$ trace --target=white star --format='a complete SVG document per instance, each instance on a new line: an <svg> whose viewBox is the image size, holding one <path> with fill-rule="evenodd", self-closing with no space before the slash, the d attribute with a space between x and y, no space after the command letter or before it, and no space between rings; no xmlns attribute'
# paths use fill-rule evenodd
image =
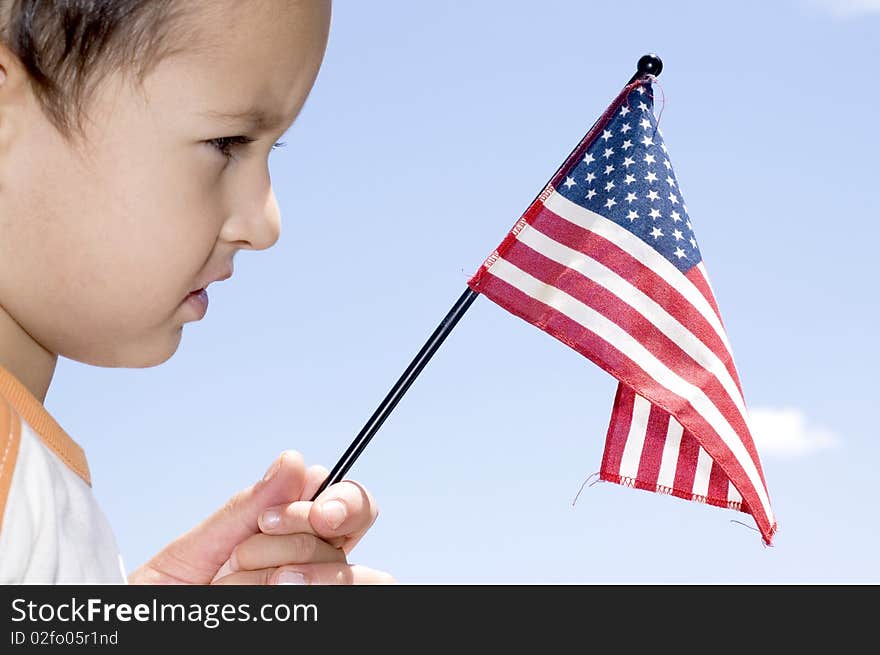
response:
<svg viewBox="0 0 880 655"><path fill-rule="evenodd" d="M596 178L596 174L593 172L589 172L584 180L588 183L592 181Z"/></svg>
<svg viewBox="0 0 880 655"><path fill-rule="evenodd" d="M638 86L635 90L637 92L641 95L643 95L645 92L644 88L642 86Z"/></svg>
<svg viewBox="0 0 880 655"><path fill-rule="evenodd" d="M634 159L630 157L625 157L623 164L625 168L628 168L629 166L634 164Z"/></svg>
<svg viewBox="0 0 880 655"><path fill-rule="evenodd" d="M571 176L567 177L565 182L564 185L569 189L573 186L577 184Z"/></svg>
<svg viewBox="0 0 880 655"><path fill-rule="evenodd" d="M640 126L641 125L643 129L647 130L651 128L651 124L649 120L647 118L643 118L640 122Z"/></svg>
<svg viewBox="0 0 880 655"><path fill-rule="evenodd" d="M593 189L592 188L587 192L586 199L588 200L593 199L591 198L597 194L597 192Z"/></svg>
<svg viewBox="0 0 880 655"><path fill-rule="evenodd" d="M668 153L667 147L666 146L664 141L660 146L664 153ZM659 127L658 130L659 132ZM661 135L662 137L662 132Z"/></svg>
<svg viewBox="0 0 880 655"><path fill-rule="evenodd" d="M663 134L663 133L659 126L658 124L657 131L661 136L662 138Z"/></svg>
<svg viewBox="0 0 880 655"><path fill-rule="evenodd" d="M605 208L610 208L617 203L616 202L613 198L608 198L606 201Z"/></svg>
<svg viewBox="0 0 880 655"><path fill-rule="evenodd" d="M656 239L664 235L661 229L660 228L655 226L651 231L651 235Z"/></svg>
<svg viewBox="0 0 880 655"><path fill-rule="evenodd" d="M611 157L612 156L614 152L612 148L606 148L604 152L603 157L607 159Z"/></svg>
<svg viewBox="0 0 880 655"><path fill-rule="evenodd" d="M635 220L639 217L637 211L631 210L630 210L627 217L628 217L631 222Z"/></svg>
<svg viewBox="0 0 880 655"><path fill-rule="evenodd" d="M621 116L623 116L627 115L630 111L627 106L622 106L621 109L621 113L620 111Z"/></svg>
<svg viewBox="0 0 880 655"><path fill-rule="evenodd" d="M644 179L650 183L651 183L657 180L657 177L655 173L651 171L649 171L647 175L646 175Z"/></svg>
<svg viewBox="0 0 880 655"><path fill-rule="evenodd" d="M606 166L604 173L605 174L607 175L614 171L614 166L610 164Z"/></svg>
<svg viewBox="0 0 880 655"><path fill-rule="evenodd" d="M681 217L679 213L676 211L672 211L671 216L674 222L678 222L681 221Z"/></svg>
<svg viewBox="0 0 880 655"><path fill-rule="evenodd" d="M588 164L593 162L594 161L594 157L591 153L587 152L584 157L584 163Z"/></svg>
<svg viewBox="0 0 880 655"><path fill-rule="evenodd" d="M629 148L633 146L632 141L627 139L623 142L622 146L621 146L624 151L628 150Z"/></svg>
<svg viewBox="0 0 880 655"><path fill-rule="evenodd" d="M614 181L612 180L608 182L607 182L605 186L605 192L609 191L615 187Z"/></svg>
<svg viewBox="0 0 880 655"><path fill-rule="evenodd" d="M655 156L651 154L646 154L643 160L649 164L649 165L655 163Z"/></svg>
<svg viewBox="0 0 880 655"><path fill-rule="evenodd" d="M648 199L653 201L658 199L659 197L658 193L654 190L651 190L647 195Z"/></svg>
<svg viewBox="0 0 880 655"><path fill-rule="evenodd" d="M604 130L602 135L601 138L602 138L607 142L611 137L612 139L612 135L611 131L607 130Z"/></svg>
<svg viewBox="0 0 880 655"><path fill-rule="evenodd" d="M670 193L668 197L670 201L674 204L678 204L679 201L677 196L672 193Z"/></svg>
<svg viewBox="0 0 880 655"><path fill-rule="evenodd" d="M697 244L694 238L692 236L689 240L693 248L697 249Z"/></svg>
<svg viewBox="0 0 880 655"><path fill-rule="evenodd" d="M661 214L659 210L653 207L649 213L649 214L652 219L656 219L661 217Z"/></svg>
<svg viewBox="0 0 880 655"><path fill-rule="evenodd" d="M688 213L688 209L686 204L685 206L683 203L682 207L685 212Z"/></svg>
<svg viewBox="0 0 880 655"><path fill-rule="evenodd" d="M629 193L628 193L625 199L626 201L630 203L636 200L637 198L636 194L632 192L631 192Z"/></svg>
<svg viewBox="0 0 880 655"><path fill-rule="evenodd" d="M631 174L627 174L624 180L624 184L628 185L635 182L636 180L635 176Z"/></svg>
<svg viewBox="0 0 880 655"><path fill-rule="evenodd" d="M649 108L648 107L644 102L640 102L639 105L639 109L643 111L648 111Z"/></svg>
<svg viewBox="0 0 880 655"><path fill-rule="evenodd" d="M684 251L679 247L677 247L673 254L679 258L687 257Z"/></svg>
<svg viewBox="0 0 880 655"><path fill-rule="evenodd" d="M647 147L648 147L654 144L652 138L646 135L642 139L642 143Z"/></svg>
<svg viewBox="0 0 880 655"><path fill-rule="evenodd" d="M693 231L692 229L692 225L690 221L688 219L685 224L686 224L686 226L689 230Z"/></svg>
<svg viewBox="0 0 880 655"><path fill-rule="evenodd" d="M668 184L672 187L675 187L676 185L675 181L671 176L667 176L666 180Z"/></svg>
<svg viewBox="0 0 880 655"><path fill-rule="evenodd" d="M681 231L677 229L676 228L673 232L673 237L674 237L676 241L681 240L683 239L683 235Z"/></svg>
<svg viewBox="0 0 880 655"><path fill-rule="evenodd" d="M667 169L667 170L671 170L671 165L668 159L666 159L665 161L664 159L664 164Z"/></svg>
<svg viewBox="0 0 880 655"><path fill-rule="evenodd" d="M623 124L620 130L622 134L626 134L631 128L630 124Z"/></svg>

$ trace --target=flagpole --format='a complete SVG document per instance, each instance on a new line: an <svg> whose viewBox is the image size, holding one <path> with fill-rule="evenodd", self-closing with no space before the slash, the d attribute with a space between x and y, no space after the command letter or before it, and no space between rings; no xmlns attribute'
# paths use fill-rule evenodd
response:
<svg viewBox="0 0 880 655"><path fill-rule="evenodd" d="M443 342L479 294L468 287L455 303L364 426L320 486L311 499L313 502L330 485L340 482L414 381ZM659 75L663 67L662 62L655 53L643 55L637 62L637 70L628 83L629 84L646 75ZM529 206L539 197L539 193Z"/></svg>

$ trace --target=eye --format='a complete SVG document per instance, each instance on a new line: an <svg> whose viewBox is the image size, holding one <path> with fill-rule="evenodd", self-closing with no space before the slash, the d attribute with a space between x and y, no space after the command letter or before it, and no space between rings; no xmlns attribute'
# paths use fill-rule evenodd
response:
<svg viewBox="0 0 880 655"><path fill-rule="evenodd" d="M219 151L222 155L228 159L233 159L235 154L231 151L234 147L250 143L254 140L245 136L234 136L230 137L222 137L209 140L208 143Z"/></svg>
<svg viewBox="0 0 880 655"><path fill-rule="evenodd" d="M228 159L234 159L235 157L233 150L236 146L246 145L255 141L255 139L241 135L236 136L215 138L206 142L216 149ZM273 144L272 149L276 149L286 146L286 143L280 141Z"/></svg>

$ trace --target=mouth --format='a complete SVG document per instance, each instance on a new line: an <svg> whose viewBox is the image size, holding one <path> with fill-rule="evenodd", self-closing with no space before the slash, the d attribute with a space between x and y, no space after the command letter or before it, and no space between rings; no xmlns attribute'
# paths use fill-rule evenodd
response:
<svg viewBox="0 0 880 655"><path fill-rule="evenodd" d="M203 289L199 289L189 293L182 304L190 308L190 310L194 312L196 320L199 320L205 316L208 308L209 300L207 292Z"/></svg>

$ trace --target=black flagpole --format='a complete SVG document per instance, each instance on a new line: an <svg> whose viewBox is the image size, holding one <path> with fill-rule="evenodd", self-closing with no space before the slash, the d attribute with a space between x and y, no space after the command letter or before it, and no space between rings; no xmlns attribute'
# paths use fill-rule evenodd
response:
<svg viewBox="0 0 880 655"><path fill-rule="evenodd" d="M455 303L419 352L415 357L328 475L311 499L313 502L330 485L341 481L347 472L431 358L479 294L468 287ZM654 53L644 55L638 60L636 72L629 81L628 84L648 74L658 76L662 70L662 61ZM531 206L540 194L540 190L537 196L528 206ZM571 154L563 162L568 160Z"/></svg>

